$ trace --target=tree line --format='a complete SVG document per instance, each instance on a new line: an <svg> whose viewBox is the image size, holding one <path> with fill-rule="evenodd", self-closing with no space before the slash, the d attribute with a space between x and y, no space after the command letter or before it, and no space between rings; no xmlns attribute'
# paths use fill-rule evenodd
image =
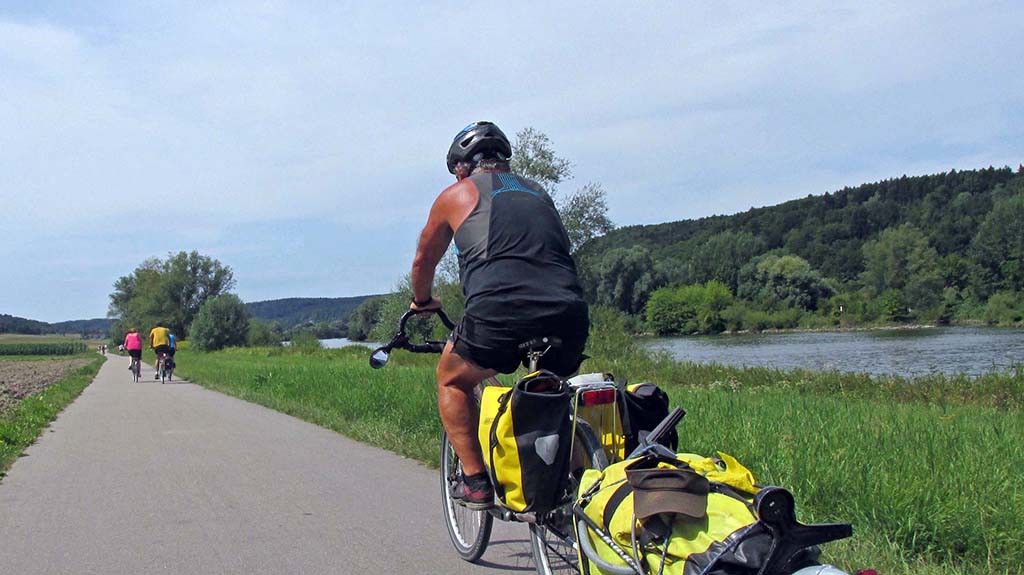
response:
<svg viewBox="0 0 1024 575"><path fill-rule="evenodd" d="M877 324L982 322L994 325L1024 325L1024 165L1016 170L990 168L886 180L736 214L661 224L614 229L606 215L603 193L589 208L606 222L594 234L581 236L574 252L588 303L623 311L635 331L681 334L780 328L827 328ZM393 296L364 302L349 320L349 337L387 339L394 320L405 309L410 294L406 278ZM550 143L541 133L539 149L518 155L528 161L513 168L549 186L557 183L567 164L550 149ZM456 269L450 260L438 275L438 290L447 309L462 310ZM561 209L568 228L585 219L569 220L563 203Z"/></svg>
<svg viewBox="0 0 1024 575"><path fill-rule="evenodd" d="M585 245L577 257L589 301L635 315L651 331L665 334L794 327L817 327L916 322L942 323L979 321L1001 325L1022 325L1024 318L1024 169L991 168L887 180L732 215L619 229Z"/></svg>

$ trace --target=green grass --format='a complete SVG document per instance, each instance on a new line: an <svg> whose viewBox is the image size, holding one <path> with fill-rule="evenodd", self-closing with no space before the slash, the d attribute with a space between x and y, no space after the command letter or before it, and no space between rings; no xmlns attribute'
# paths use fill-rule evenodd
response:
<svg viewBox="0 0 1024 575"><path fill-rule="evenodd" d="M34 356L57 356L72 355L85 353L88 349L87 345L83 342L66 341L62 342L0 343L0 356L15 356L19 355Z"/></svg>
<svg viewBox="0 0 1024 575"><path fill-rule="evenodd" d="M94 356L93 362L76 370L37 394L27 397L0 418L0 478L4 475L9 467L38 436L49 423L90 384L106 358Z"/></svg>
<svg viewBox="0 0 1024 575"><path fill-rule="evenodd" d="M1024 468L1024 416L1022 412L1022 370L972 379L936 376L911 381L894 378L873 379L858 375L679 364L638 351L631 340L598 317L604 336L592 339L586 371L610 371L633 381L652 380L667 389L674 403L689 411L680 428L681 450L710 454L720 449L745 461L762 483L787 486L796 493L799 517L804 520L853 522L855 538L826 546L825 559L852 571L872 566L887 574L1024 573L1024 498L1019 471ZM367 366L368 349L354 347L297 355L281 349L230 350L209 354L179 352L179 373L198 383L296 416L358 439L436 466L439 433L434 378L435 357L395 352L388 367L374 372Z"/></svg>

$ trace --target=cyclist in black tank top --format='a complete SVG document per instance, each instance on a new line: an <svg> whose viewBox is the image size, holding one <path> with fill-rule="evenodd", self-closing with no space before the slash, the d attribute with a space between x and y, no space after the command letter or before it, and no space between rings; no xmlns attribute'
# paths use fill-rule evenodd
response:
<svg viewBox="0 0 1024 575"><path fill-rule="evenodd" d="M568 237L552 200L538 184L508 171L511 147L503 133L490 122L472 124L457 135L448 154L448 169L459 181L438 195L420 238L411 278L414 300L411 309L428 313L441 305L431 294L435 268L454 237L458 255L462 288L466 298L466 310L443 353L437 369L439 412L448 435L463 465L465 480L456 496L479 509L493 503L476 433L478 415L473 390L478 382L499 372L512 373L524 359L517 347L522 342L546 335L560 338L564 344L543 356L539 366L567 377L579 368L589 327L588 312L570 252Z"/></svg>

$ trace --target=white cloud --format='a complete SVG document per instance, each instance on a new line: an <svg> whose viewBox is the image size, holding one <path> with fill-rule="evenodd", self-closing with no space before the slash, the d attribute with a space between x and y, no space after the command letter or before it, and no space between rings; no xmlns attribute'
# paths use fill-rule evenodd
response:
<svg viewBox="0 0 1024 575"><path fill-rule="evenodd" d="M626 224L664 221L733 211L935 166L996 163L1024 156L1024 79L1014 72L1024 55L1018 28L1024 9L1017 3L799 5L582 2L556 4L529 1L487 9L450 3L352 5L280 2L187 3L157 7L114 3L82 10L27 8L0 21L0 228L13 237L15 253L72 234L115 238L126 229L146 228L158 212L177 247L207 246L233 258L245 238L226 230L256 226L262 222L312 220L355 231L347 266L356 266L376 230L414 236L435 193L451 181L441 163L452 132L471 120L497 120L510 133L529 125L548 132L561 154L575 162L576 186L592 179L605 184L614 221ZM386 259L375 278L400 276L406 265ZM273 227L259 241L273 247L287 231ZM304 273L281 262L276 277ZM335 286L350 279L334 270Z"/></svg>

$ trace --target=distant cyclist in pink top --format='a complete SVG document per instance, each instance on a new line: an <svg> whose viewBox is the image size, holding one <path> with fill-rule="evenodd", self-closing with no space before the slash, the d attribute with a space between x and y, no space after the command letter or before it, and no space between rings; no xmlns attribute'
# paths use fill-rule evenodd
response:
<svg viewBox="0 0 1024 575"><path fill-rule="evenodd" d="M138 333L136 329L132 328L125 336L124 347L132 358L136 360L140 360L142 351L142 342L140 334Z"/></svg>

